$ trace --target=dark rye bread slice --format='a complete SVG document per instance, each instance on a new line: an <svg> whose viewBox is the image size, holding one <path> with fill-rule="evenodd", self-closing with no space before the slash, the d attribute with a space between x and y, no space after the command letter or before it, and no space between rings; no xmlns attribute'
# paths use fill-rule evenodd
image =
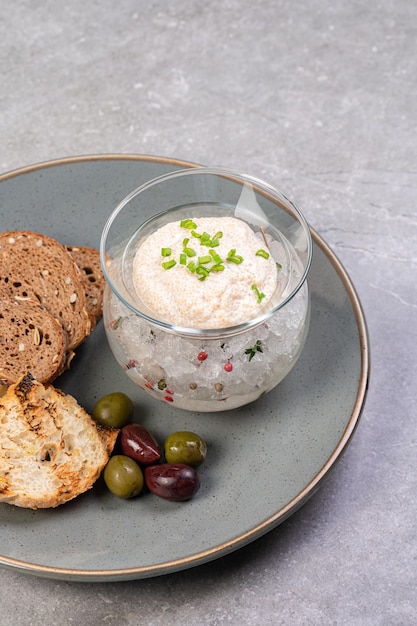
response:
<svg viewBox="0 0 417 626"><path fill-rule="evenodd" d="M50 385L42 385L29 374L10 387L0 400L0 501L20 507L35 509L55 507L65 503L91 488L107 463L118 436L118 430L102 427L78 404L74 397Z"/></svg>
<svg viewBox="0 0 417 626"><path fill-rule="evenodd" d="M86 297L86 307L89 314L93 328L102 316L103 302L103 294L105 281L100 262L100 255L98 250L90 247L72 246L66 246L66 248L77 265L81 273L81 277L84 285Z"/></svg>
<svg viewBox="0 0 417 626"><path fill-rule="evenodd" d="M77 266L64 247L57 241L45 235L28 231L0 232L0 293L6 293L13 297L25 298L34 301L51 313L62 325L66 337L67 351L73 351L91 332L91 323L86 307L86 300L84 286Z"/></svg>
<svg viewBox="0 0 417 626"><path fill-rule="evenodd" d="M0 383L10 386L30 371L40 383L51 382L63 371L66 357L66 340L61 324L49 313L38 304L25 300L18 300L0 292Z"/></svg>

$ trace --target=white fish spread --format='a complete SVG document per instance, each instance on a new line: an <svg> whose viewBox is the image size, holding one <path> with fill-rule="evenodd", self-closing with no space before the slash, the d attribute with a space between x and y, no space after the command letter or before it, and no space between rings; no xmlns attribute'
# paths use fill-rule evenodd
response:
<svg viewBox="0 0 417 626"><path fill-rule="evenodd" d="M133 279L136 292L145 305L159 318L177 326L206 329L230 327L252 319L257 316L272 297L277 286L277 266L262 237L257 235L244 221L231 217L194 218L168 223L149 236L138 248L133 264Z"/></svg>

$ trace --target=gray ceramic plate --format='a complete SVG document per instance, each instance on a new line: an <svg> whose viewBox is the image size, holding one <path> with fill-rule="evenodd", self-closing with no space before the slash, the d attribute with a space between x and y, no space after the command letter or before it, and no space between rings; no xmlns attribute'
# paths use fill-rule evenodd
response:
<svg viewBox="0 0 417 626"><path fill-rule="evenodd" d="M0 504L0 565L40 576L68 580L103 581L137 579L185 569L220 557L253 541L282 522L314 493L345 449L357 425L366 394L369 367L366 323L355 291L341 264L324 242L314 231L314 256L309 281L312 298L311 328L305 349L293 372L274 390L255 403L229 413L193 414L173 409L142 394L118 367L107 346L101 323L73 359L72 368L55 383L74 396L90 411L99 397L116 389L130 394L138 408L136 418L161 438L176 430L195 430L209 442L209 455L201 470L202 487L196 498L186 503L171 503L149 495L127 502L108 494L100 481L90 492L57 509L33 511ZM28 229L45 233L65 243L99 247L100 232L110 212L127 193L154 176L193 165L170 159L136 156L106 155L59 160L21 169L0 177L1 230Z"/></svg>

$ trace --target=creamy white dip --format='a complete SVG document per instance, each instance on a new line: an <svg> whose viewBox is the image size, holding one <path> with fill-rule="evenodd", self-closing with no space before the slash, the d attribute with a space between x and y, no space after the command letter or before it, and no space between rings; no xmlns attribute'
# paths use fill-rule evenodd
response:
<svg viewBox="0 0 417 626"><path fill-rule="evenodd" d="M179 326L204 329L229 327L256 317L271 298L277 286L277 269L275 261L264 243L244 221L231 217L207 218L190 218L187 228L178 221L167 224L148 237L138 248L133 263L133 282L138 295L146 306L159 318ZM204 239L194 235L209 234L209 245L203 245ZM216 266L224 267L223 271L216 271ZM195 252L195 256L189 256L190 252ZM206 272L197 268L206 268Z"/></svg>

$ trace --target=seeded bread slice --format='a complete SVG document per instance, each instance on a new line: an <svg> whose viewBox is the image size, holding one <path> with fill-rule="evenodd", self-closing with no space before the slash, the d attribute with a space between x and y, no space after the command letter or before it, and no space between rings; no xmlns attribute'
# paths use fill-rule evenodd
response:
<svg viewBox="0 0 417 626"><path fill-rule="evenodd" d="M63 371L66 355L66 340L61 324L49 313L33 302L25 300L18 300L0 292L0 382L7 385L13 384L30 370L39 382L51 382Z"/></svg>
<svg viewBox="0 0 417 626"><path fill-rule="evenodd" d="M29 374L21 379L17 384L10 386L6 394L0 398L0 502L6 502L15 506L34 509L56 507L69 501L92 487L108 460L116 441L118 430L100 427L76 401L73 397L50 385L42 385Z"/></svg>
<svg viewBox="0 0 417 626"><path fill-rule="evenodd" d="M94 327L102 315L103 301L103 294L105 282L104 276L101 267L99 250L90 247L65 246L81 272L81 277L84 285L86 296L86 307L89 314L92 327Z"/></svg>
<svg viewBox="0 0 417 626"><path fill-rule="evenodd" d="M91 332L91 324L86 307L85 291L78 268L64 247L57 241L45 235L27 231L0 233L0 293L6 293L13 297L27 298L39 304L53 315L61 324L66 335L67 351L74 350Z"/></svg>

